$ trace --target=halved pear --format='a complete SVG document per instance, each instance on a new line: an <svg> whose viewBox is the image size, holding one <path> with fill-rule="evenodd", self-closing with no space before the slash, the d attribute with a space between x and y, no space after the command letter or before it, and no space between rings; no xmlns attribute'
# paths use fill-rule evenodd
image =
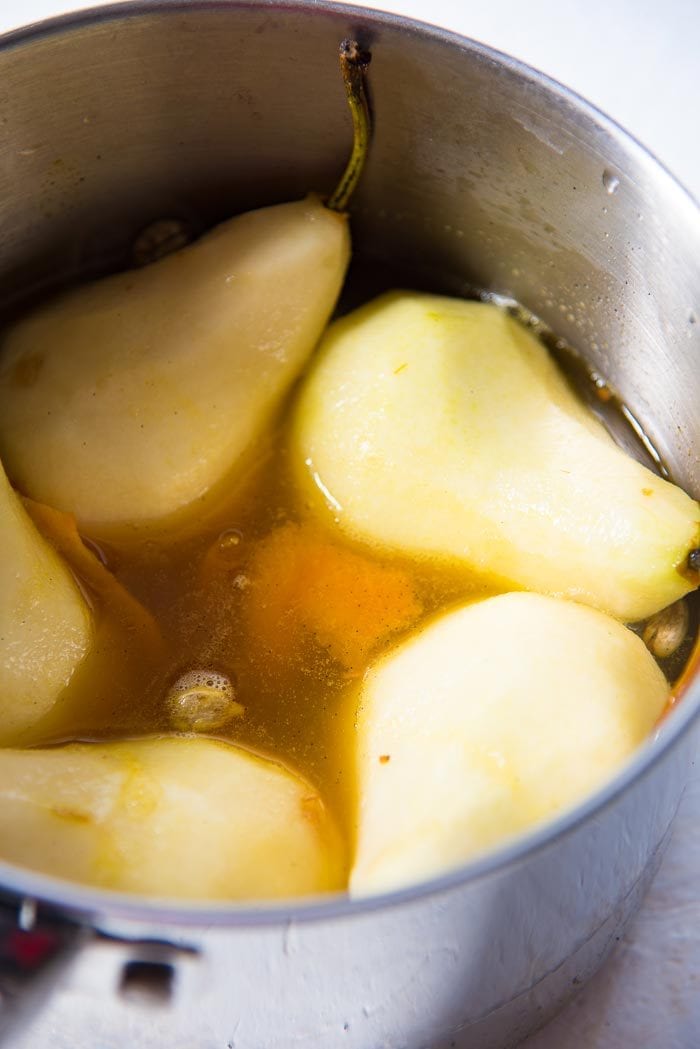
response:
<svg viewBox="0 0 700 1049"><path fill-rule="evenodd" d="M663 710L669 692L666 680L641 640L627 628L601 612L573 602L527 593L503 594L444 614L374 666L362 684L357 721L357 757L359 800L357 848L350 882L353 895L365 895L410 884L442 873L561 812L601 786L646 738Z"/></svg>
<svg viewBox="0 0 700 1049"><path fill-rule="evenodd" d="M341 886L340 844L335 827L318 794L307 783L278 765L230 745L211 740L172 738L108 744L74 744L46 750L0 750L0 857L52 875L112 889L150 895L212 899L258 899L318 892Z"/></svg>
<svg viewBox="0 0 700 1049"><path fill-rule="evenodd" d="M0 534L2 538L2 555L0 559L0 738L9 739L31 726L50 710L89 651L93 638L93 625L91 613L73 577L54 550L39 533L10 485L0 463Z"/></svg>
<svg viewBox="0 0 700 1049"><path fill-rule="evenodd" d="M575 598L629 621L647 617L694 588L699 580L688 554L700 545L700 506L686 494L625 455L573 393L538 339L497 306L413 293L391 293L333 323L323 341L317 362L301 393L293 424L294 463L304 498L322 508L353 538L413 555L457 560L509 589L520 588Z"/></svg>
<svg viewBox="0 0 700 1049"><path fill-rule="evenodd" d="M350 256L347 216L331 211L312 195L305 200L249 212L224 223L197 242L142 269L119 274L68 292L21 320L6 334L0 361L0 453L15 484L34 499L73 513L83 528L159 521L181 511L231 474L259 436L312 351L334 307Z"/></svg>

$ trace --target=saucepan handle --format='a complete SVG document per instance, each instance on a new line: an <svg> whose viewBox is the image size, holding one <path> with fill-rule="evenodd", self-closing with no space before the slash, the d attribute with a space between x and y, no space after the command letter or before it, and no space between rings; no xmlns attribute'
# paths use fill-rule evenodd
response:
<svg viewBox="0 0 700 1049"><path fill-rule="evenodd" d="M20 900L0 899L0 1044L8 1046L10 1037L25 1016L32 1015L72 957L92 932L88 927L65 919L27 899Z"/></svg>

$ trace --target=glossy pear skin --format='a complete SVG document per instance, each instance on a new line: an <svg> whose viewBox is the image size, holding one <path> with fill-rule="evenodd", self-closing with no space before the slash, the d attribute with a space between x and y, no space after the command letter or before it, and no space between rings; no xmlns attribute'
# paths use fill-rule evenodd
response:
<svg viewBox="0 0 700 1049"><path fill-rule="evenodd" d="M21 320L6 334L0 362L0 449L13 482L34 499L73 513L82 527L160 521L184 509L231 473L266 427L276 407L310 355L334 307L349 259L348 219L328 210L314 197L250 212L220 225L197 242L142 269L118 274L69 292Z"/></svg>
<svg viewBox="0 0 700 1049"><path fill-rule="evenodd" d="M506 589L520 588L575 598L630 622L651 615L691 590L697 581L680 575L690 550L700 545L700 506L688 496L627 456L575 396L536 337L495 305L410 293L390 293L334 323L323 340L317 361L301 393L293 425L294 461L304 500L312 500L352 538L408 554L460 562Z"/></svg>
<svg viewBox="0 0 700 1049"><path fill-rule="evenodd" d="M47 750L0 750L0 855L3 859L56 876L117 890L166 897L225 899L282 897L340 887L337 833L319 797L310 786L275 763L257 757L235 747L211 740L173 738L109 744L74 744Z"/></svg>
<svg viewBox="0 0 700 1049"><path fill-rule="evenodd" d="M443 615L372 667L361 687L357 719L358 841L350 885L353 895L364 895L400 887L441 874L574 805L606 782L648 735L663 710L668 692L667 681L639 638L616 620L585 605L534 594L512 592L469 605Z"/></svg>
<svg viewBox="0 0 700 1049"><path fill-rule="evenodd" d="M31 726L50 710L90 649L93 638L93 623L89 608L70 572L53 549L39 533L25 510L19 497L12 489L0 463L0 534L2 538L2 554L0 558L0 739L7 740Z"/></svg>

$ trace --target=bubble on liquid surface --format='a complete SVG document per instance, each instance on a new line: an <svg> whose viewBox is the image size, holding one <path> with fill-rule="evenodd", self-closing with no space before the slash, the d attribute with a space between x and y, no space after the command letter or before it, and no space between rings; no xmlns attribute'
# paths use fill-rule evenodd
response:
<svg viewBox="0 0 700 1049"><path fill-rule="evenodd" d="M243 534L239 530L231 528L224 531L220 534L217 541L219 554L226 558L237 558L238 553L238 549L243 539Z"/></svg>
<svg viewBox="0 0 700 1049"><path fill-rule="evenodd" d="M180 731L195 732L206 732L221 727L233 718L243 716L244 706L235 700L235 687L230 677L219 672L208 669L193 669L181 675L169 691L167 701L171 724Z"/></svg>
<svg viewBox="0 0 700 1049"><path fill-rule="evenodd" d="M608 194L611 195L615 193L619 187L620 183L620 178L610 171L606 169L603 173L602 178L602 182L605 189Z"/></svg>

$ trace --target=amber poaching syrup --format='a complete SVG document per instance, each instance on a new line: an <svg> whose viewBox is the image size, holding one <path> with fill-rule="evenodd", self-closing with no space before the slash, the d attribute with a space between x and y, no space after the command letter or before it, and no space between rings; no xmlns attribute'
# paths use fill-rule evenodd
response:
<svg viewBox="0 0 700 1049"><path fill-rule="evenodd" d="M367 667L427 619L450 606L499 592L497 587L452 564L387 555L367 547L354 547L331 519L309 523L309 513L294 483L288 439L288 420L296 398L294 389L270 432L262 440L244 474L184 517L181 527L164 531L134 529L111 535L87 534L82 539L97 551L117 580L154 619L156 641L86 591L95 611L96 637L94 648L49 716L18 742L25 746L48 745L77 740L115 740L177 733L169 700L174 682L189 670L224 675L233 683L240 713L206 735L238 744L280 762L303 776L319 790L352 848L354 787L354 724L357 689ZM554 353L582 399L595 406L594 381L573 354ZM390 286L410 286L382 268L380 278L352 282L344 304L353 306ZM382 620L381 587L387 585L387 600L402 611L374 638L367 634L367 620ZM697 631L697 602L693 602L690 637L680 653L662 667L672 681L690 656L691 638ZM313 590L315 622L300 624L298 604ZM290 577L287 560L301 548L305 559L295 578ZM616 411L615 433L622 420L628 435L632 432L619 409L607 398L605 412ZM331 583L314 591L316 577L325 571ZM642 446L638 457L658 469ZM344 605L339 626L334 601ZM309 527L312 547L304 546Z"/></svg>
<svg viewBox="0 0 700 1049"><path fill-rule="evenodd" d="M359 645L360 659L339 657L325 630L297 629L295 608L271 614L267 631L251 630L251 615L264 619L271 590L270 571L261 576L260 562L271 561L267 553L290 535L306 533L307 509L299 500L291 477L284 416L266 451L245 480L194 529L188 523L181 532L115 537L88 536L118 581L151 613L163 637L156 653L121 643L107 608L94 607L98 625L97 644L50 715L23 740L24 745L44 745L76 740L113 740L176 733L168 699L174 682L187 671L200 670L225 675L234 683L235 699L244 712L206 735L236 743L284 763L316 786L348 838L352 838L353 761L355 698L364 670L376 657L442 608L499 591L468 573L436 562L413 562L352 545L331 522L311 526L310 568L319 545L326 563L335 548L341 561L356 557L373 589L367 602L361 588L352 587L352 608L343 610L343 629L367 635L366 618L377 613L377 589L386 573L394 591L397 576L412 594L410 614L368 646Z"/></svg>

